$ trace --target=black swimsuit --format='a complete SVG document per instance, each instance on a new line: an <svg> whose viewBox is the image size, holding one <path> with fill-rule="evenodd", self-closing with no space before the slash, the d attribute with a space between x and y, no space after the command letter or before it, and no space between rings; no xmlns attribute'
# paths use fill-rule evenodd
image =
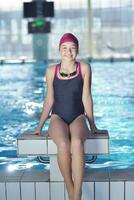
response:
<svg viewBox="0 0 134 200"><path fill-rule="evenodd" d="M81 64L79 63L77 63L77 76L74 77L69 79L61 79L59 78L57 73L59 69L59 65L56 65L55 70L55 74L53 83L54 91L54 99L55 99L52 110L52 114L56 114L57 115L68 124L70 124L73 120L79 116L79 115L84 114L84 107L82 102L82 98L83 82L81 71Z"/></svg>

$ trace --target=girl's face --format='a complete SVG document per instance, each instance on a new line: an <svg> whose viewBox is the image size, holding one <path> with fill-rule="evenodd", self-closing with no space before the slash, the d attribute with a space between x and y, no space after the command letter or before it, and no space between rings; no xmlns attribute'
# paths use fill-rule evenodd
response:
<svg viewBox="0 0 134 200"><path fill-rule="evenodd" d="M66 42L62 44L61 43L60 50L61 59L65 59L71 61L71 60L75 60L77 55L78 50L76 44L73 42Z"/></svg>

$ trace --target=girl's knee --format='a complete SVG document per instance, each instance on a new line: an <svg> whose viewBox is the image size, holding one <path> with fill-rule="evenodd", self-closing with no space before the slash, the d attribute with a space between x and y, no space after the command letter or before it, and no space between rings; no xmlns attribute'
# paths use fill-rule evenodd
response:
<svg viewBox="0 0 134 200"><path fill-rule="evenodd" d="M70 141L68 140L64 140L59 142L58 142L57 146L58 150L63 152L65 153L68 152L66 153L70 152Z"/></svg>
<svg viewBox="0 0 134 200"><path fill-rule="evenodd" d="M84 140L80 138L73 138L71 141L71 149L75 151L82 150L83 150L84 146Z"/></svg>

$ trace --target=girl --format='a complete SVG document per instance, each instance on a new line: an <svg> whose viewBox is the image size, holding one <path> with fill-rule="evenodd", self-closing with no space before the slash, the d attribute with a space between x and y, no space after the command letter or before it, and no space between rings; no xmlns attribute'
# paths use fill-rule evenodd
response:
<svg viewBox="0 0 134 200"><path fill-rule="evenodd" d="M40 121L35 131L36 134L40 134L43 126L51 111L51 118L49 126L48 132L54 142L57 146L57 159L59 167L64 179L66 186L68 192L69 200L81 200L82 192L82 185L84 170L85 161L84 158L84 143L88 136L89 132L86 122L86 116L88 120L92 132L97 132L96 126L94 122L93 109L93 102L91 92L91 68L89 64L81 63L77 62L76 58L79 50L79 46L78 39L71 33L66 33L61 37L59 44L59 49L61 60L59 64L48 67L46 74L46 81L47 87L46 100L43 106L43 109Z"/></svg>

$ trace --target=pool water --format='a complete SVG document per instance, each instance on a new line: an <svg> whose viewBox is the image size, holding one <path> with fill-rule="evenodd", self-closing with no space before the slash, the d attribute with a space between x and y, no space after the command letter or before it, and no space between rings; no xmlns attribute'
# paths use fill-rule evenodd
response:
<svg viewBox="0 0 134 200"><path fill-rule="evenodd" d="M94 115L96 124L99 129L106 129L109 131L110 141L110 155L104 156L99 156L95 163L85 166L92 168L134 168L134 77L134 71L133 62L95 62L91 63L92 71L92 92L94 103ZM0 65L0 169L10 170L9 171L25 169L48 169L50 164L43 164L39 163L36 157L16 157L16 137L27 130L34 130L34 129L38 123L39 117L38 117L42 109L43 102L45 98L46 85L45 84L44 74L48 64L8 64ZM48 128L49 120L47 120L44 126L45 131Z"/></svg>

